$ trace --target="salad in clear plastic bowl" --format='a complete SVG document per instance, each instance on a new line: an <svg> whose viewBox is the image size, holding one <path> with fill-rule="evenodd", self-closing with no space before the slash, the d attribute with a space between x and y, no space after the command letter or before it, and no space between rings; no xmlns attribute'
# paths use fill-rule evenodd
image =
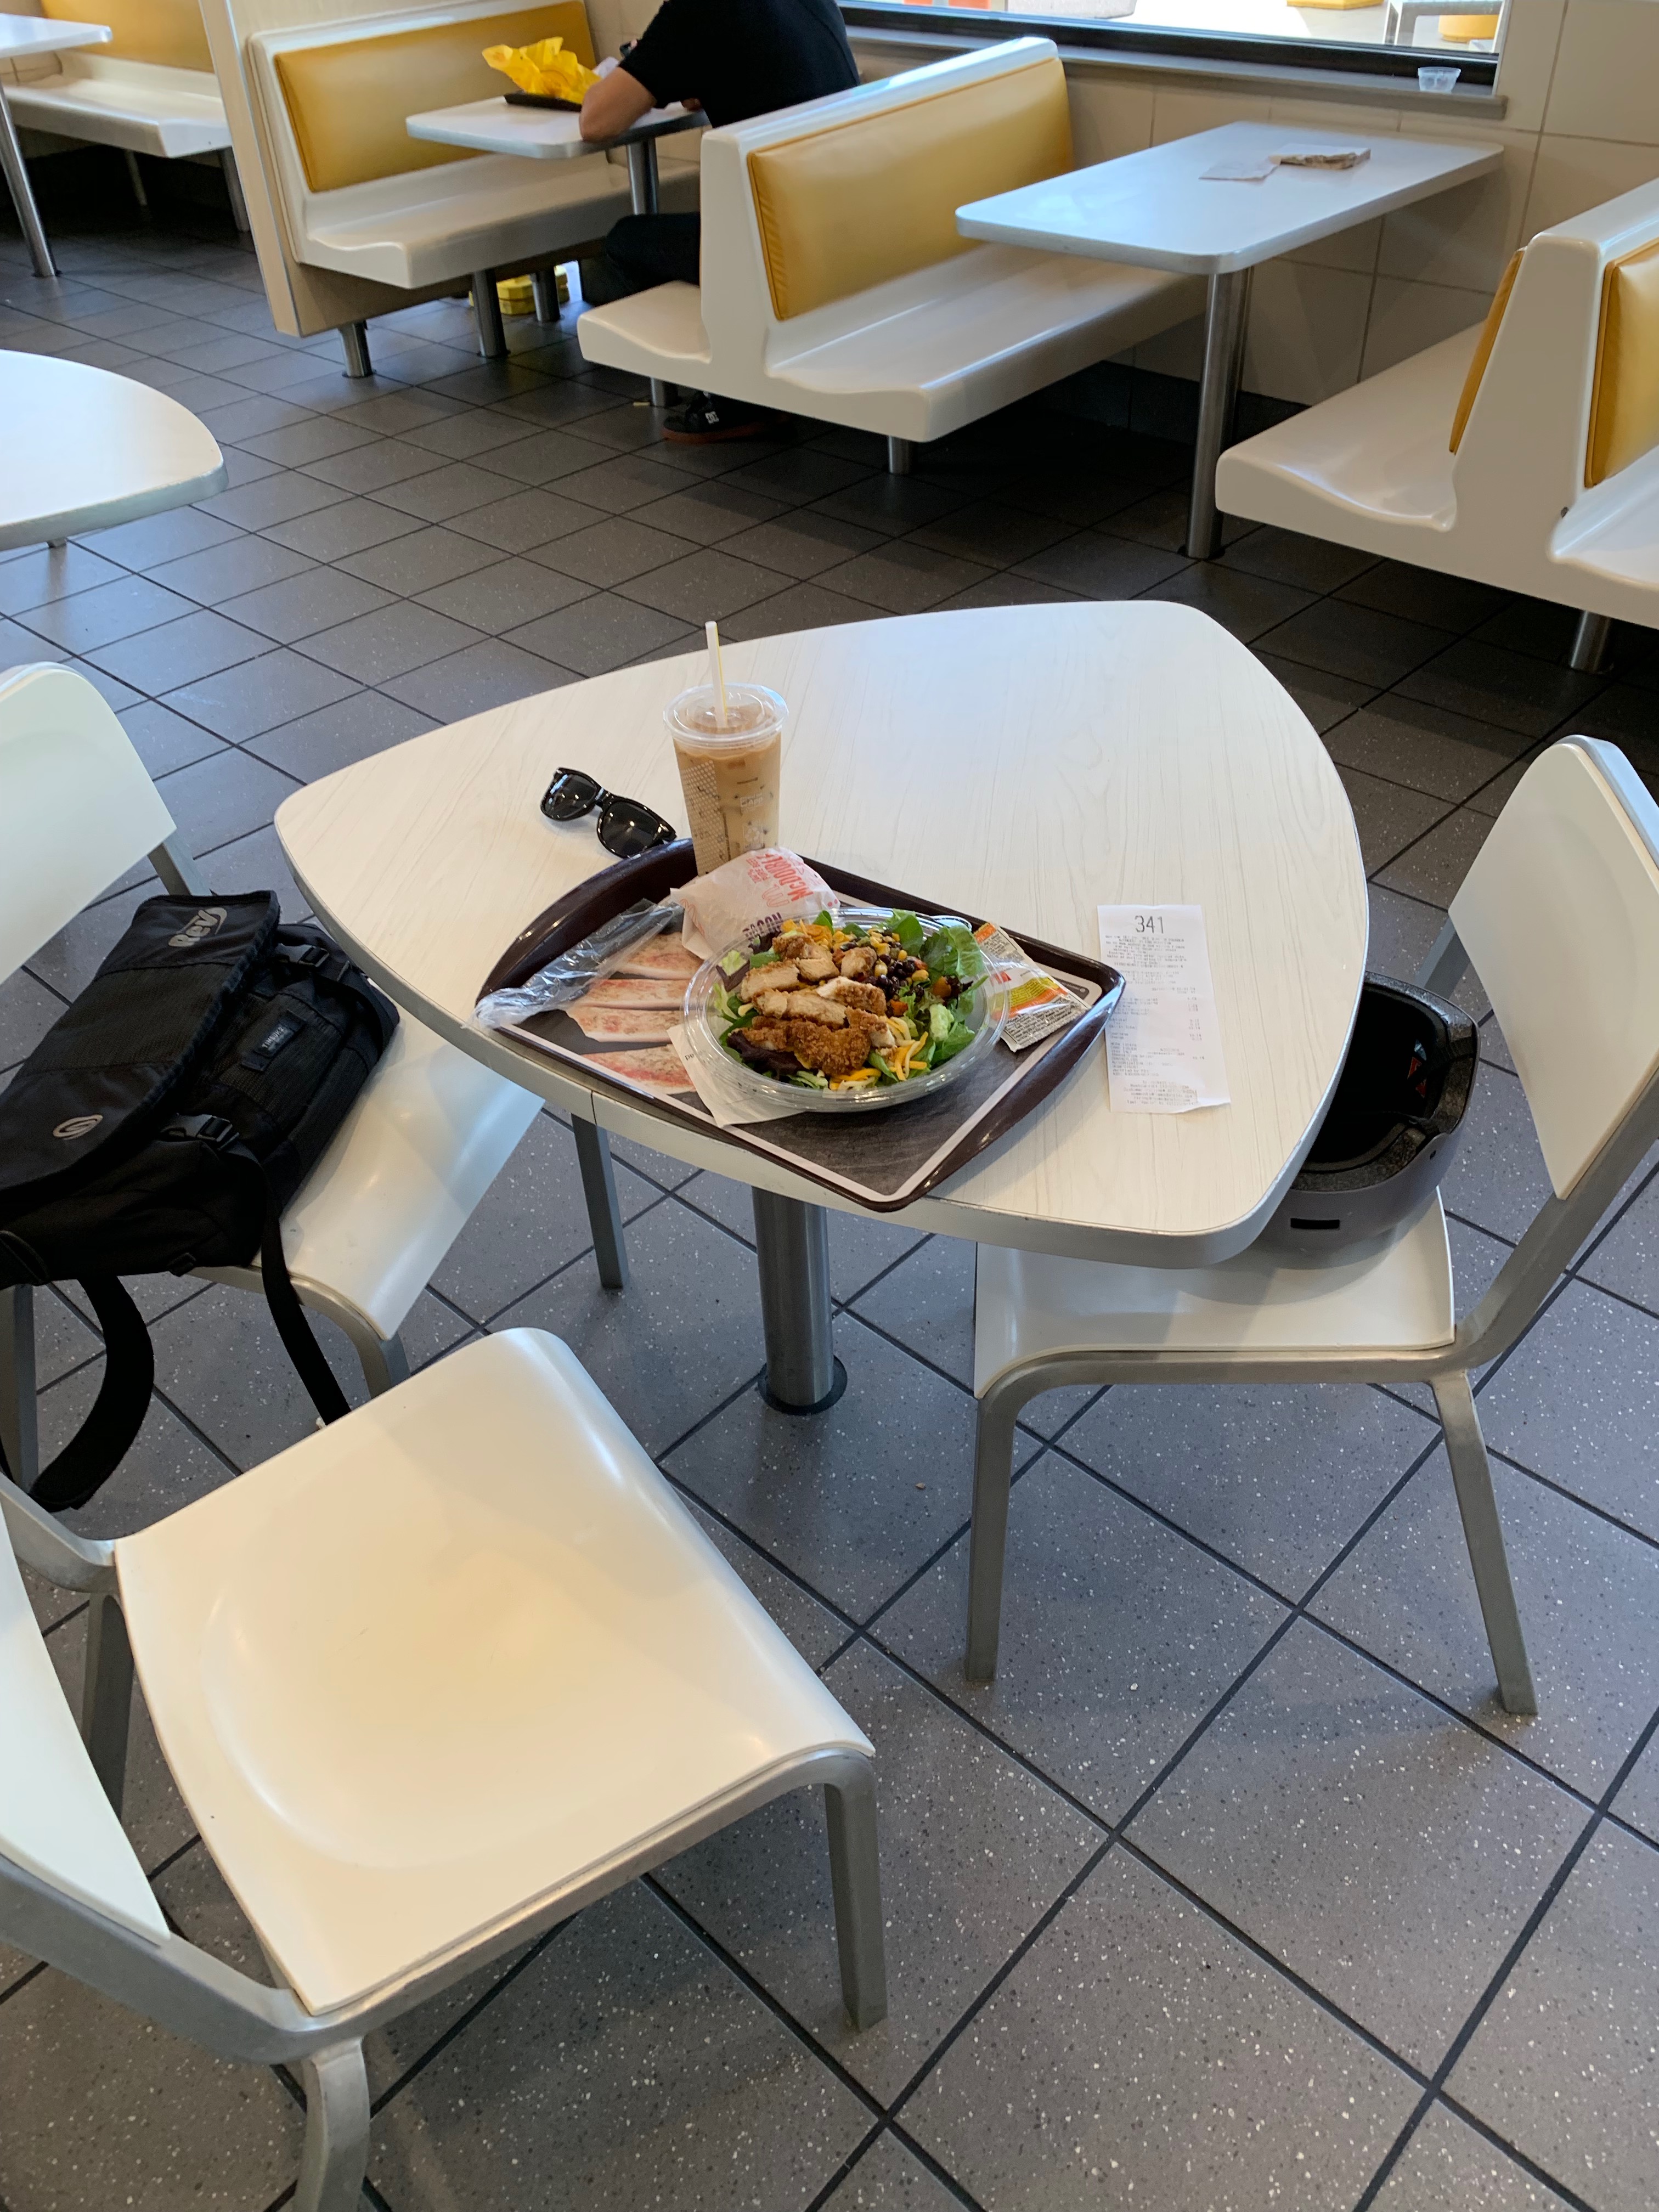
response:
<svg viewBox="0 0 1659 2212"><path fill-rule="evenodd" d="M964 920L884 908L847 906L809 921L792 921L757 943L738 942L703 964L687 988L684 1023L698 1057L711 1055L741 1088L799 1110L848 1113L875 1111L926 1097L958 1079L994 1047L1004 1023L1006 994Z"/></svg>

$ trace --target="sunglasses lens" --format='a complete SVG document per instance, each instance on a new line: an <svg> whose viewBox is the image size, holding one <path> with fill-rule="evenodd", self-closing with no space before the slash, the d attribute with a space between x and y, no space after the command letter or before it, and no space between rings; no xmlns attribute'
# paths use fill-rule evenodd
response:
<svg viewBox="0 0 1659 2212"><path fill-rule="evenodd" d="M562 823L574 821L592 810L602 796L602 787L597 780L583 772L562 768L556 773L541 802L541 811L550 819Z"/></svg>
<svg viewBox="0 0 1659 2212"><path fill-rule="evenodd" d="M601 845L618 859L629 860L674 839L675 833L671 823L641 802L619 799L608 801L602 814L598 832Z"/></svg>

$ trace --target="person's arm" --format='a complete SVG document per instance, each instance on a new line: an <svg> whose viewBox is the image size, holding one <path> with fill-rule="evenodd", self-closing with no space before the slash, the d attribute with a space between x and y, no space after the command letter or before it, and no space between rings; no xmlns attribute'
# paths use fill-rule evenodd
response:
<svg viewBox="0 0 1659 2212"><path fill-rule="evenodd" d="M585 141L601 142L616 138L635 123L655 105L652 94L622 66L613 69L586 93L580 114L580 135Z"/></svg>

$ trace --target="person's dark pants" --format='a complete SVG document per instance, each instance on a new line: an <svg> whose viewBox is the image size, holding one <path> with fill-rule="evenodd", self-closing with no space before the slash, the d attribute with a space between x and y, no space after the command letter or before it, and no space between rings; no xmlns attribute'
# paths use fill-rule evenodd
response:
<svg viewBox="0 0 1659 2212"><path fill-rule="evenodd" d="M675 280L697 286L700 277L701 218L697 213L661 213L654 215L632 215L620 219L608 234L603 254L580 264L583 296L589 305L601 305Z"/></svg>

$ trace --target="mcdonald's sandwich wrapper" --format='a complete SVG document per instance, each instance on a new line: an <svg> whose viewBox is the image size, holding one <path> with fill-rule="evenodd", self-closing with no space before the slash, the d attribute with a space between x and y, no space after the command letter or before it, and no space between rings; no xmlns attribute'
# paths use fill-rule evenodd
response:
<svg viewBox="0 0 1659 2212"><path fill-rule="evenodd" d="M543 97L562 99L580 106L588 90L599 81L599 72L588 69L574 52L566 50L562 37L554 36L518 49L500 46L483 50L483 58L491 68L507 76L518 90Z"/></svg>

